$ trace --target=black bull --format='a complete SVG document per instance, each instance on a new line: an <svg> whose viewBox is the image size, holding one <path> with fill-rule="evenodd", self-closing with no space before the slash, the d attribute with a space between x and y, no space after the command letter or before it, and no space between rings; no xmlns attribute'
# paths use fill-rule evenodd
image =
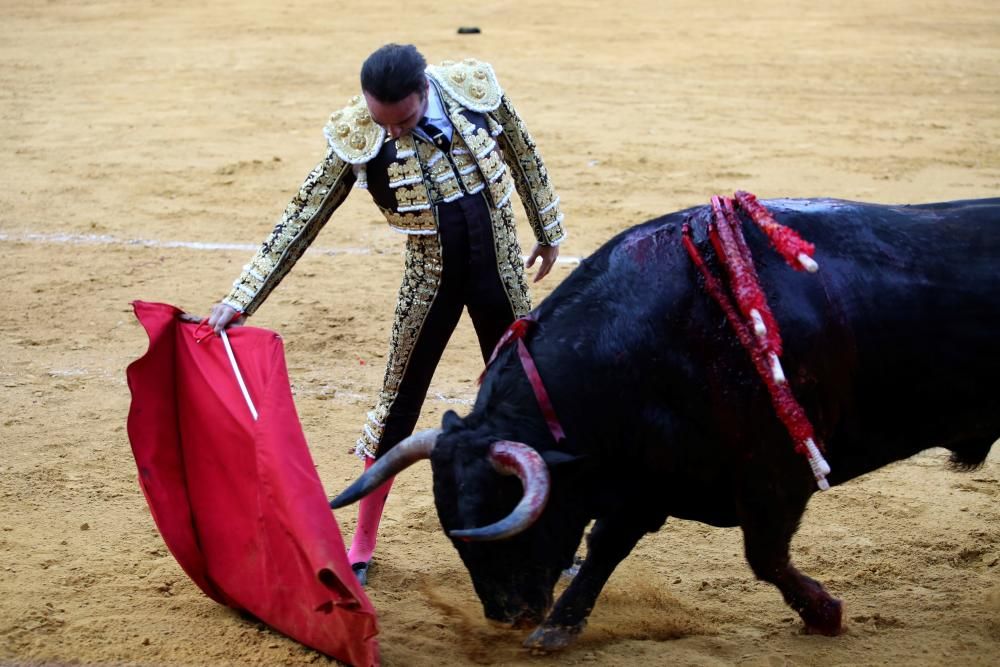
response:
<svg viewBox="0 0 1000 667"><path fill-rule="evenodd" d="M699 207L664 216L621 233L586 260L536 309L537 324L525 339L567 436L558 444L550 433L513 345L503 350L487 372L473 411L464 419L448 412L441 431L418 434L393 449L332 504L346 505L415 459L430 456L438 515L469 571L487 617L524 627L541 623L524 645L546 650L564 647L581 631L604 583L645 532L657 531L669 516L743 529L746 558L756 576L775 585L812 631L836 635L841 629L841 604L790 563L789 544L816 485L810 470L776 416L768 392L716 303L709 297L681 242L682 223L690 222L703 255L712 256L704 231L710 209ZM768 246L762 232L745 223L746 238L784 341L783 364L791 388L812 422L832 470L828 480L833 486L934 446L949 449L954 467L968 470L982 464L1000 433L1000 198L911 206L876 205L834 200L777 200L765 202L777 219L816 244L817 274L792 271ZM541 477L551 479L546 506L527 467L490 448L497 441L523 442L542 456ZM553 590L561 571L569 565L591 519L587 556L576 577L552 607ZM497 473L517 471L532 502L524 501L518 480Z"/></svg>

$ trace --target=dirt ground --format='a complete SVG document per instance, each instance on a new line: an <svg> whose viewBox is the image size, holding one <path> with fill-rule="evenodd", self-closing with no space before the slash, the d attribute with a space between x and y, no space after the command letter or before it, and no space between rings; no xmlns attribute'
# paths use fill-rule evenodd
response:
<svg viewBox="0 0 1000 667"><path fill-rule="evenodd" d="M126 0L5 0L0 7L0 277L7 306L0 327L0 664L172 665L325 664L329 659L210 601L188 580L162 544L139 490L124 425L130 399L123 370L146 349L146 336L131 315L130 300L165 301L201 313L223 294L325 148L321 128L328 114L356 92L359 62L386 41L415 42L432 61L472 55L492 62L540 145L564 204L569 234L562 255L584 257L623 227L742 188L766 197L828 196L900 204L1000 195L1000 15L993 0L684 1L433 3L432 9L385 2ZM456 554L436 523L426 466L406 472L390 497L369 593L379 613L384 664L981 665L1000 665L1000 450L973 474L949 473L942 450L931 451L814 498L792 549L797 564L845 602L848 632L839 638L809 637L773 587L755 581L742 556L740 532L677 521L645 539L611 579L580 642L561 656L533 657L518 647L524 634L488 625ZM381 221L365 193L355 193L253 321L283 334L299 412L327 491L341 490L361 466L348 454L380 383L401 262L402 239ZM471 328L465 320L441 364L420 426L435 426L447 408L468 409L480 367ZM541 299L574 268L565 262L534 293ZM350 510L337 516L348 537L355 518ZM479 35L456 34L462 24L481 27Z"/></svg>

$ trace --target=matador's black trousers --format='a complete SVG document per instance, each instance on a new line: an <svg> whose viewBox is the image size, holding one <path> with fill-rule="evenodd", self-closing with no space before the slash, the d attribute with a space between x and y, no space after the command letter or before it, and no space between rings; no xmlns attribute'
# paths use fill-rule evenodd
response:
<svg viewBox="0 0 1000 667"><path fill-rule="evenodd" d="M398 303L385 379L378 403L369 415L360 444L370 455L374 450L380 455L413 432L434 372L464 309L470 313L484 361L488 358L502 334L517 316L500 278L490 210L481 192L438 206L438 234L408 237L407 263Z"/></svg>

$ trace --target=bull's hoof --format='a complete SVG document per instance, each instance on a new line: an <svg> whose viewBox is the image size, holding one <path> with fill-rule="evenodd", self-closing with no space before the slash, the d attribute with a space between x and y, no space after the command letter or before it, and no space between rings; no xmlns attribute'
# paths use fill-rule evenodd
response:
<svg viewBox="0 0 1000 667"><path fill-rule="evenodd" d="M525 648L531 649L532 653L547 653L562 650L574 642L585 626L585 621L576 626L540 626L522 643Z"/></svg>
<svg viewBox="0 0 1000 667"><path fill-rule="evenodd" d="M799 612L805 624L805 631L809 634L818 634L828 636L838 636L844 632L842 624L843 607L842 602L832 597L828 597L811 608Z"/></svg>
<svg viewBox="0 0 1000 667"><path fill-rule="evenodd" d="M508 622L511 628L517 630L526 630L537 626L542 619L539 615L532 614L520 616Z"/></svg>

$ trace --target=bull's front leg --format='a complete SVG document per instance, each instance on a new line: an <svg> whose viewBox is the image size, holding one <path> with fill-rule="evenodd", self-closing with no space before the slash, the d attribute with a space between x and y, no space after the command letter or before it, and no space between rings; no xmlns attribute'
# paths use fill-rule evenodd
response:
<svg viewBox="0 0 1000 667"><path fill-rule="evenodd" d="M613 520L600 520L596 522L587 539L588 548L587 555L578 572L544 621L522 644L527 648L546 652L562 649L571 644L584 628L588 617L603 587L619 563L629 554L646 530L645 525L625 517L617 517Z"/></svg>
<svg viewBox="0 0 1000 667"><path fill-rule="evenodd" d="M819 583L798 571L790 562L789 545L802 513L774 512L773 506L770 513L756 514L744 520L743 524L745 555L753 571L758 578L773 584L780 590L786 603L798 613L805 623L807 631L834 637L842 632L842 603L827 593Z"/></svg>

